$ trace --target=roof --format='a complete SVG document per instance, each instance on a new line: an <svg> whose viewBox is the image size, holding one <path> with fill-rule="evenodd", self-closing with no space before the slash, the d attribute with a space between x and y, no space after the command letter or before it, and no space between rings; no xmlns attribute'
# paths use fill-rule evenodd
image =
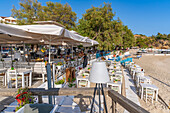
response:
<svg viewBox="0 0 170 113"><path fill-rule="evenodd" d="M7 17L3 19L15 20L17 20L15 18L11 17Z"/></svg>
<svg viewBox="0 0 170 113"><path fill-rule="evenodd" d="M2 19L6 18L8 17L0 16Z"/></svg>

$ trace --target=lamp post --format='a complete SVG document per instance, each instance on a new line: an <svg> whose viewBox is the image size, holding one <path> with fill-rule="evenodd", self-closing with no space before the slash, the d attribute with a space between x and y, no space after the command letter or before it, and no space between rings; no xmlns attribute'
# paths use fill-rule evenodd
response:
<svg viewBox="0 0 170 113"><path fill-rule="evenodd" d="M106 83L110 81L107 68L106 66L106 62L93 62L92 67L90 72L89 81L95 83L96 83L96 85L94 91L94 95L91 106L91 110L90 113L92 113L94 101L95 99L96 90L98 90L99 94L99 113L101 113L101 107L100 94L100 90L102 93L104 101L104 105L106 112L107 113L107 109L106 102L103 89L103 83ZM100 87L101 85L101 89Z"/></svg>

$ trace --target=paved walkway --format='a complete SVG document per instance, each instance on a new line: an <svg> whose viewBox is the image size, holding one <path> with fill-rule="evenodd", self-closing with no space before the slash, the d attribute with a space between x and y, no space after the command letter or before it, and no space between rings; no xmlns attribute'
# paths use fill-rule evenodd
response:
<svg viewBox="0 0 170 113"><path fill-rule="evenodd" d="M128 98L129 99L135 103L140 106L140 102L139 102L137 93L136 88L134 82L134 81L129 73L130 72L126 69L124 69L124 74L125 82L126 98ZM123 113L127 113L129 112L125 110L125 112Z"/></svg>

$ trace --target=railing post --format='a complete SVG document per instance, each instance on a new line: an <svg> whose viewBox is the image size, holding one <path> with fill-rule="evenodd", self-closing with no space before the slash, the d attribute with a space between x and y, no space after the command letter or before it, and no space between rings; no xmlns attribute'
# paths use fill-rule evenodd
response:
<svg viewBox="0 0 170 113"><path fill-rule="evenodd" d="M42 95L38 95L38 103L42 103Z"/></svg>
<svg viewBox="0 0 170 113"><path fill-rule="evenodd" d="M116 113L116 103L112 98L112 113Z"/></svg>
<svg viewBox="0 0 170 113"><path fill-rule="evenodd" d="M51 67L49 63L47 65L47 84L48 82L47 86L48 84L48 89L52 88L51 87ZM48 96L49 102L49 104L52 104L52 96Z"/></svg>

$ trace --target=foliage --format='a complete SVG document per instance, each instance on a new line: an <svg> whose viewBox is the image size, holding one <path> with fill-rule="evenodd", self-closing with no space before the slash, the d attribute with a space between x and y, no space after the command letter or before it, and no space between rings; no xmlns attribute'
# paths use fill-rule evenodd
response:
<svg viewBox="0 0 170 113"><path fill-rule="evenodd" d="M17 19L17 24L23 25L24 24L32 24L34 20L35 21L45 21L50 20L55 21L63 25L68 29L73 29L74 26L75 28L75 22L77 18L75 12L73 12L71 6L68 4L67 3L63 5L60 3L54 2L56 3L49 1L50 2L46 2L46 6L42 6L41 3L36 0L20 0L19 6L20 4L20 9L17 10L15 7L16 6L13 6L12 13L12 17L18 18Z"/></svg>
<svg viewBox="0 0 170 113"><path fill-rule="evenodd" d="M64 64L62 62L58 62L57 65L58 66L62 66Z"/></svg>
<svg viewBox="0 0 170 113"><path fill-rule="evenodd" d="M23 90L22 88L18 89L18 90L16 98L18 102L18 105L20 106L16 107L16 111L15 109L16 112L18 110L26 104L33 104L34 103L34 99L35 99L28 90L28 88L24 88Z"/></svg>
<svg viewBox="0 0 170 113"><path fill-rule="evenodd" d="M65 80L63 79L60 80L54 83L57 85L60 84L64 84Z"/></svg>
<svg viewBox="0 0 170 113"><path fill-rule="evenodd" d="M71 61L75 61L75 59L73 58L71 58Z"/></svg>
<svg viewBox="0 0 170 113"><path fill-rule="evenodd" d="M139 37L137 37L135 43L136 41L136 46L139 46L141 48L149 48L147 47L153 48L153 46L158 47L159 47L159 45L163 46L167 46L168 45L169 47L170 35L169 33L168 35L159 33L158 34L154 36L155 35L153 35L149 37L145 36L146 35L141 35L141 33Z"/></svg>
<svg viewBox="0 0 170 113"><path fill-rule="evenodd" d="M44 15L43 8L41 5L41 3L36 0L20 0L19 6L20 4L20 9L17 10L14 5L12 11L11 9L12 13L12 17L16 17L17 19L17 24L21 24L19 25L26 24L32 24L34 20L44 20L44 16L42 15Z"/></svg>
<svg viewBox="0 0 170 113"><path fill-rule="evenodd" d="M99 42L99 44L98 49L103 50L111 50L116 46L123 46L124 43L125 45L125 47L129 47L133 45L132 43L133 43L134 38L132 32L127 28L128 27L123 25L119 18L117 19L119 20L113 20L113 18L115 15L112 11L111 4L104 3L104 6L96 7L93 6L93 7L87 10L86 11L85 15L84 13L82 19L79 20L79 23L76 30L77 30L77 32L84 36L91 37L89 38L94 39Z"/></svg>
<svg viewBox="0 0 170 113"><path fill-rule="evenodd" d="M48 6L44 6L45 17L46 19L56 21L60 23L66 27L67 29L71 29L71 28L75 27L75 22L77 18L76 15L76 13L72 11L72 10L71 6L67 3L63 5L61 3L57 3L57 2L54 3L50 1L46 3L47 5Z"/></svg>
<svg viewBox="0 0 170 113"><path fill-rule="evenodd" d="M77 78L73 78L72 81L69 77L68 80L68 84L69 82L68 86L71 87L77 86L75 85L77 84L73 83L76 79Z"/></svg>

